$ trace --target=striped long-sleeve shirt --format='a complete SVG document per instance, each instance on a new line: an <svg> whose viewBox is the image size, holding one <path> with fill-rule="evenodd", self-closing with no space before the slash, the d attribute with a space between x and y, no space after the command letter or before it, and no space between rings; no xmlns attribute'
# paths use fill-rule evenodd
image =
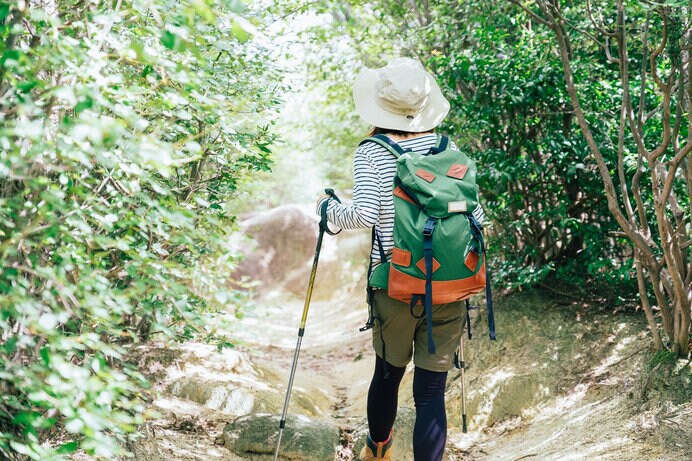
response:
<svg viewBox="0 0 692 461"><path fill-rule="evenodd" d="M394 177L396 173L396 157L381 145L371 142L359 146L354 155L354 184L352 204L341 204L333 200L329 202L327 213L328 220L339 227L345 229L369 228L374 226L385 254L389 257L393 247L394 207L392 188ZM396 142L405 150L409 149L420 154L426 154L436 145L436 134L429 134ZM375 241L370 255L372 263L379 263L380 259L379 243ZM479 204L472 213L482 225L485 214ZM457 149L452 142L450 147Z"/></svg>

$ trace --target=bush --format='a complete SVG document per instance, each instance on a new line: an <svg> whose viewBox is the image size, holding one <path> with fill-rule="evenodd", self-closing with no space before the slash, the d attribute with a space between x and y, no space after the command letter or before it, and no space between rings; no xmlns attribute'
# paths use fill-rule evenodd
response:
<svg viewBox="0 0 692 461"><path fill-rule="evenodd" d="M61 459L78 449L109 460L120 452L123 438L143 421L145 406L141 393L146 384L142 374L122 363L130 345L149 340L184 340L196 337L228 345L207 320L221 309L233 309L234 292L227 287L234 258L225 245L234 222L224 209L242 175L269 168L271 136L264 114L270 114L282 89L260 46L252 41L240 2L158 0L126 2L77 2L60 0L51 4L18 2L0 3L0 124L0 330L0 458L46 460ZM44 442L57 426L70 435L60 447Z"/></svg>

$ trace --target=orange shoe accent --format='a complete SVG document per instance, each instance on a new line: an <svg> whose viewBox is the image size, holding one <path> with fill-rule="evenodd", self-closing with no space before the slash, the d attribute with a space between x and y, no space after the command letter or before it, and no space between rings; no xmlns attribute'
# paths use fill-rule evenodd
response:
<svg viewBox="0 0 692 461"><path fill-rule="evenodd" d="M383 442L373 442L368 434L366 441L366 444L361 451L357 461L391 460L391 448L393 443L392 436L394 431L391 431L388 439Z"/></svg>

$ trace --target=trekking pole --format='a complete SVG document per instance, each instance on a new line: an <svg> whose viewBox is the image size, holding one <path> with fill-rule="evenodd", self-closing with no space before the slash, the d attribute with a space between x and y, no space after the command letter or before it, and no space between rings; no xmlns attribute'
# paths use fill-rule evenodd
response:
<svg viewBox="0 0 692 461"><path fill-rule="evenodd" d="M342 231L333 232L328 228L326 212L330 200L333 199L340 203L340 201L332 189L325 189L325 193L330 197L322 203L320 211L321 217L319 225L319 232L311 271L300 326L298 332L298 337L289 378L281 419L279 425L279 433L274 457L274 461L278 460L283 430L285 426L286 418L298 359L303 336L305 331L306 322L316 274L323 236L325 232L331 235L335 235Z"/></svg>
<svg viewBox="0 0 692 461"><path fill-rule="evenodd" d="M461 388L462 410L462 432L467 434L467 415L466 411L465 388L465 373L464 350L464 342L463 331L462 333L460 343L460 367L461 373L460 384Z"/></svg>
<svg viewBox="0 0 692 461"><path fill-rule="evenodd" d="M465 370L464 347L464 336L463 329L460 340L459 367L461 372L460 383L461 390L462 424L462 432L467 434L467 418L465 392ZM470 321L470 316L469 311L471 308L468 298L466 301L466 322L465 322L468 333L469 339L471 338Z"/></svg>

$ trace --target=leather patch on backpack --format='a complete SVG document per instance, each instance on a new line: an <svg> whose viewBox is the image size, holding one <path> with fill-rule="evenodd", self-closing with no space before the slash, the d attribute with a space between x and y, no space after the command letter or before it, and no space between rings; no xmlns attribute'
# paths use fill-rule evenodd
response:
<svg viewBox="0 0 692 461"><path fill-rule="evenodd" d="M475 271L479 260L479 254L473 250L468 253L468 254L465 260L465 264L469 270L474 271Z"/></svg>
<svg viewBox="0 0 692 461"><path fill-rule="evenodd" d="M448 171L447 170L446 176L460 180L463 179L468 169L468 165L456 164L452 164Z"/></svg>
<svg viewBox="0 0 692 461"><path fill-rule="evenodd" d="M434 181L433 180L437 177L435 175L422 169L418 169L415 174L419 177L430 183Z"/></svg>
<svg viewBox="0 0 692 461"><path fill-rule="evenodd" d="M415 205L416 205L416 203L401 187L397 186L393 191L393 195L394 195L402 199Z"/></svg>
<svg viewBox="0 0 692 461"><path fill-rule="evenodd" d="M426 273L425 268L425 258L421 258L416 264L416 265L421 271L424 275ZM434 273L441 266L439 262L433 258L432 261L432 272Z"/></svg>
<svg viewBox="0 0 692 461"><path fill-rule="evenodd" d="M409 251L401 249L395 247L392 251L391 263L399 266L408 267L411 261L411 254Z"/></svg>

